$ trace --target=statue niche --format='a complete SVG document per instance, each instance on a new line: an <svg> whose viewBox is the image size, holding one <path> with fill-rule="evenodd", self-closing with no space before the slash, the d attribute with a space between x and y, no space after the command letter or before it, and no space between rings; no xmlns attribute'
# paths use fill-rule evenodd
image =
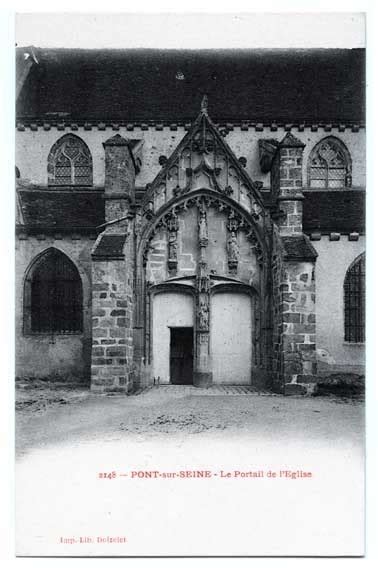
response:
<svg viewBox="0 0 378 568"><path fill-rule="evenodd" d="M203 299L200 300L200 301L198 313L199 321L199 330L202 331L208 331L209 329L209 307L207 301Z"/></svg>
<svg viewBox="0 0 378 568"><path fill-rule="evenodd" d="M177 271L178 258L177 257L177 244L178 222L178 218L175 210L173 209L167 221L168 239L168 270L171 275L175 275Z"/></svg>
<svg viewBox="0 0 378 568"><path fill-rule="evenodd" d="M232 231L228 239L227 244L227 253L228 267L231 274L235 274L237 273L239 257L239 246L237 240L237 236L235 231Z"/></svg>
<svg viewBox="0 0 378 568"><path fill-rule="evenodd" d="M199 230L199 243L200 247L204 247L207 246L208 242L208 233L207 222L206 211L205 209L202 205L199 211L199 220L198 224Z"/></svg>

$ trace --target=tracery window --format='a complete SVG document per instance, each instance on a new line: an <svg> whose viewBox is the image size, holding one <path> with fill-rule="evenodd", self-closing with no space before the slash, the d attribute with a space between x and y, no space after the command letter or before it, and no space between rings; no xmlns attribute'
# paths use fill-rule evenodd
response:
<svg viewBox="0 0 378 568"><path fill-rule="evenodd" d="M351 171L351 161L349 153L347 149L341 141L334 137L327 137L319 142L314 148L310 154L308 171L308 185L310 188L327 189L334 189L346 187L350 187L352 182Z"/></svg>
<svg viewBox="0 0 378 568"><path fill-rule="evenodd" d="M364 342L365 338L365 254L362 254L354 261L348 269L344 282L344 325L345 333L344 337L346 342L356 343L359 342Z"/></svg>
<svg viewBox="0 0 378 568"><path fill-rule="evenodd" d="M82 331L82 288L81 279L77 269L67 256L55 249L48 249L36 262L32 267L25 281L24 298L25 332L40 333L72 333Z"/></svg>
<svg viewBox="0 0 378 568"><path fill-rule="evenodd" d="M48 173L49 185L70 185L83 186L92 185L92 158L89 150L86 144L78 137L71 134L67 134L58 140L51 149L48 160Z"/></svg>

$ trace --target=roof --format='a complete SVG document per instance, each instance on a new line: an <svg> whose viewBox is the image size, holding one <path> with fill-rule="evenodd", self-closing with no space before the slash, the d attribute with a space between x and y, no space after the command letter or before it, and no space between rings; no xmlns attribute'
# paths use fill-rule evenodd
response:
<svg viewBox="0 0 378 568"><path fill-rule="evenodd" d="M35 59L26 79L17 103L17 119L97 121L190 121L196 116L204 93L209 96L209 110L214 122L252 120L264 122L364 122L365 54L364 49L220 50L178 50L132 49L119 50L49 49L34 48ZM31 48L17 48L22 51Z"/></svg>
<svg viewBox="0 0 378 568"><path fill-rule="evenodd" d="M36 57L34 48L31 46L16 50L16 98L22 89L29 72L33 65L33 63L38 64L38 60Z"/></svg>
<svg viewBox="0 0 378 568"><path fill-rule="evenodd" d="M105 223L105 215L103 194L99 191L85 191L71 190L63 191L59 189L52 190L32 189L26 190L18 189L20 214L19 219L27 229L54 229L58 231L87 230L94 230ZM308 190L303 192L305 197L303 204L303 229L305 233L319 232L323 233L338 232L346 234L353 232L365 233L365 191L348 189L346 190ZM262 191L265 204L270 205L270 192ZM144 194L140 188L140 200Z"/></svg>
<svg viewBox="0 0 378 568"><path fill-rule="evenodd" d="M337 232L347 234L354 232L365 233L365 203L366 193L362 190L357 190L347 189L345 190L322 190L324 191L309 190L303 192L305 199L303 203L303 223L304 231L308 233L313 232L319 232L324 233Z"/></svg>
<svg viewBox="0 0 378 568"><path fill-rule="evenodd" d="M123 249L127 236L126 234L120 235L107 234L100 236L96 244L92 254L93 259L98 260L123 259L124 255Z"/></svg>
<svg viewBox="0 0 378 568"><path fill-rule="evenodd" d="M50 191L32 189L34 190L18 190L21 210L25 226L30 229L54 229L58 231L76 230L93 230L99 225L104 223L104 202L102 193L96 192L61 191L57 190Z"/></svg>
<svg viewBox="0 0 378 568"><path fill-rule="evenodd" d="M285 254L285 258L288 260L315 260L318 255L316 251L306 235L297 235L295 236L282 236L281 238L284 246Z"/></svg>

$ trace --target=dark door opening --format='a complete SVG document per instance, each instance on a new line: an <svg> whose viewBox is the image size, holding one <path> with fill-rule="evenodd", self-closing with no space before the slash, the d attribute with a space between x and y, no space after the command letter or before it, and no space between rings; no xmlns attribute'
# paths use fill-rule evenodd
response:
<svg viewBox="0 0 378 568"><path fill-rule="evenodd" d="M170 380L171 384L184 385L193 384L193 328L185 327L187 328L171 328L170 343Z"/></svg>

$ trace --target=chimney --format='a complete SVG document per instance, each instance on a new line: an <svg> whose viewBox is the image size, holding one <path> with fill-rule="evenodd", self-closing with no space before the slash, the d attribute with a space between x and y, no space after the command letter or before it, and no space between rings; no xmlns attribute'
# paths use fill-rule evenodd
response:
<svg viewBox="0 0 378 568"><path fill-rule="evenodd" d="M105 216L106 222L112 221L125 216L130 211L130 207L135 203L135 183L136 167L133 155L131 149L131 141L117 134L103 143L105 154Z"/></svg>

